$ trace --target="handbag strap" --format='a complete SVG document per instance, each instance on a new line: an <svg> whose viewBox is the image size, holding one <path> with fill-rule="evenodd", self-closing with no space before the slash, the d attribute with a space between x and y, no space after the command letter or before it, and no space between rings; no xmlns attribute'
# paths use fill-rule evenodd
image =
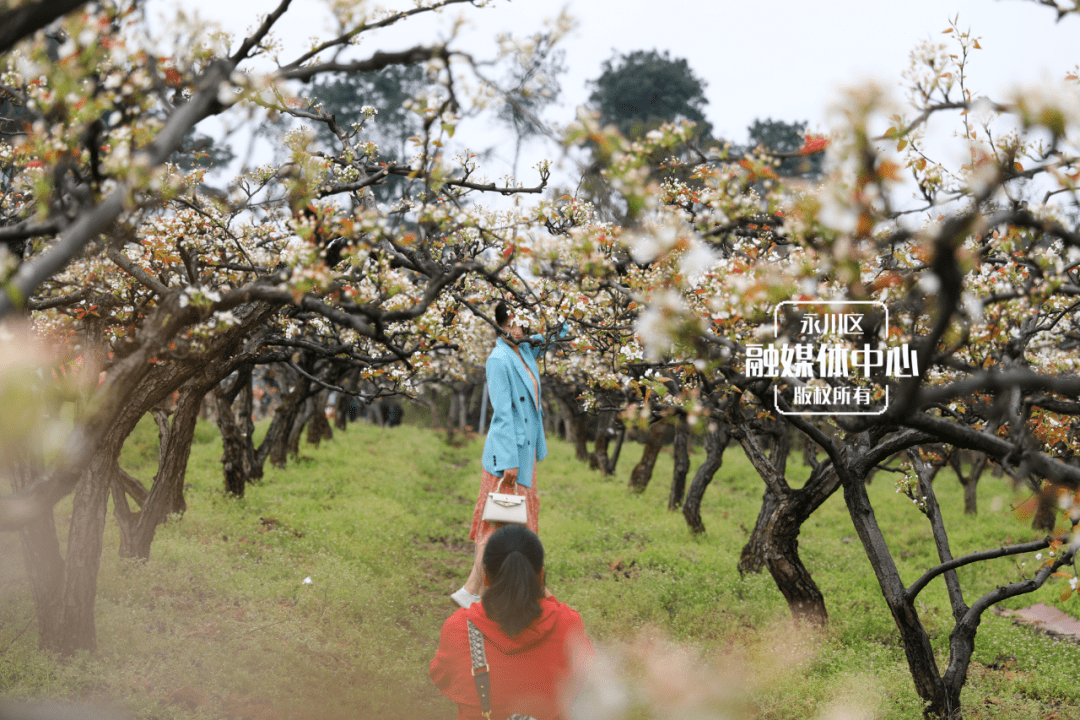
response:
<svg viewBox="0 0 1080 720"><path fill-rule="evenodd" d="M487 720L491 720L490 697L490 682L489 667L487 663L483 635L473 624L471 620L467 620L470 652L472 663L472 672L480 700L482 713ZM506 720L534 720L529 715L513 714Z"/></svg>
<svg viewBox="0 0 1080 720"><path fill-rule="evenodd" d="M491 720L490 697L490 682L489 669L486 659L483 635L470 620L467 620L470 653L472 664L472 673L481 704L481 712L487 720Z"/></svg>

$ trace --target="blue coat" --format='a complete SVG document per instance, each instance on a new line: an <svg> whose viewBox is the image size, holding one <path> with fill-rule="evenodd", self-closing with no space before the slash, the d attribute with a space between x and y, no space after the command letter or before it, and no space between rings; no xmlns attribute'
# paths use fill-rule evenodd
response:
<svg viewBox="0 0 1080 720"><path fill-rule="evenodd" d="M534 460L539 461L547 455L542 409L538 410L540 375L536 360L546 349L544 336L535 335L529 338L535 342L519 344L521 360L507 342L499 338L486 363L486 377L493 414L486 438L482 459L484 470L501 477L504 470L518 467L517 484L527 487L532 485ZM536 379L536 387L526 370L526 364Z"/></svg>

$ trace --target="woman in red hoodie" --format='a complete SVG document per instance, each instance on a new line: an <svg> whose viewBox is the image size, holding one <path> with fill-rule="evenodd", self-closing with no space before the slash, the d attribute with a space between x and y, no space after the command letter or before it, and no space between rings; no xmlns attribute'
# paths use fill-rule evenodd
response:
<svg viewBox="0 0 1080 720"><path fill-rule="evenodd" d="M553 597L544 586L543 546L536 534L521 525L506 525L491 535L483 556L484 590L481 601L453 613L442 628L439 649L430 666L430 676L441 692L458 705L457 720L485 720L485 706L480 693L489 693L490 719L501 720L515 714L542 720L567 720L593 652L579 614ZM482 636L481 645L488 671L481 666L474 674L474 654L470 648L469 622Z"/></svg>

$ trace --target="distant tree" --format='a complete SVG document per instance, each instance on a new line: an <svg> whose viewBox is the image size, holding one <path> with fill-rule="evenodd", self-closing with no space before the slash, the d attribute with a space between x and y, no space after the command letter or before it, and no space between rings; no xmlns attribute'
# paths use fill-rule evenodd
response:
<svg viewBox="0 0 1080 720"><path fill-rule="evenodd" d="M540 34L535 37L530 53L517 53L509 79L509 88L504 97L505 103L499 108L498 117L512 128L516 137L513 172L516 177L520 151L525 140L544 133L544 129L538 116L541 110L555 101L562 90L557 77L566 71L564 51L555 50L556 38L549 34Z"/></svg>
<svg viewBox="0 0 1080 720"><path fill-rule="evenodd" d="M213 171L219 171L227 168L230 163L235 159L235 154L230 145L215 142L212 137L192 131L185 137L182 148L174 155L174 160L185 172L201 168Z"/></svg>
<svg viewBox="0 0 1080 720"><path fill-rule="evenodd" d="M678 143L650 143L655 149L647 158L641 158L651 177L674 170L674 175L686 182L698 183L690 177L692 166L706 158L701 145L715 143L711 125L704 117L703 110L708 102L704 94L705 82L696 76L685 59L671 59L668 52L638 50L625 55L616 55L603 63L601 76L589 83L594 87L589 104L599 113L601 126L615 126L627 141L641 140L666 122L690 121L695 125L681 133ZM638 209L626 205L618 192L614 192L600 173L601 168L611 161L615 152L625 148L623 143L598 145L590 139L584 143L592 155L592 162L584 168L578 188L572 193L593 205L601 218L622 224L632 222Z"/></svg>
<svg viewBox="0 0 1080 720"><path fill-rule="evenodd" d="M338 125L346 129L366 119L365 107L373 108L378 112L364 123L363 135L378 145L381 160L388 163L408 164L408 139L422 133L422 121L418 115L405 107L407 101L423 92L429 85L421 65L391 65L375 73L335 74L313 83L310 96L321 104L324 112L333 115ZM377 198L383 201L400 196L402 187L408 181L400 176L390 176L385 183L372 188ZM340 150L338 139L325 123L317 123L316 136L320 142L336 151Z"/></svg>
<svg viewBox="0 0 1080 720"><path fill-rule="evenodd" d="M672 59L667 51L662 52L638 50L625 55L614 57L604 62L602 75L591 83L595 88L590 97L590 103L600 111L602 124L615 124L623 134L629 137L637 137L667 121L686 119L697 123L699 137L711 137L711 126L705 118L703 111L708 102L704 94L706 82L696 76L685 59Z"/></svg>
<svg viewBox="0 0 1080 720"><path fill-rule="evenodd" d="M761 145L767 150L785 154L798 152L805 144L806 120L790 123L769 118L764 120L757 119L747 128L750 141L748 150L752 150ZM779 175L789 177L821 177L823 154L818 153L799 157L790 157L782 159L777 171Z"/></svg>

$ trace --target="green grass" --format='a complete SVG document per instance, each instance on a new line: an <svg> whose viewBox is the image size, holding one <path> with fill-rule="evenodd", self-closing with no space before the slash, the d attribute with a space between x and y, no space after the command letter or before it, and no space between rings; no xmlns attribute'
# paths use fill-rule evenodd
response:
<svg viewBox="0 0 1080 720"><path fill-rule="evenodd" d="M5 697L106 700L127 706L138 718L451 718L453 709L426 677L442 623L453 608L446 596L464 581L471 559L468 527L479 481L480 439L455 448L431 430L407 426L387 430L357 423L317 449L306 446L284 471L273 469L239 501L222 495L219 439L213 426L201 423L188 469L187 514L160 528L148 563L119 560L118 532L110 515L97 602L99 652L64 662L39 654L17 536L0 535L0 691ZM642 447L628 443L615 476L607 479L575 460L571 446L550 438L551 455L539 467L540 529L547 553L549 584L559 598L579 610L603 660L597 676L607 691L587 694L585 704L607 705L608 717L681 717L711 709L700 717L806 718L835 716L915 718L920 710L892 620L838 494L829 500L804 527L799 550L825 595L831 624L824 636L808 637L786 625L787 607L768 574L740 577L734 567L758 512L762 485L736 447L730 447L702 505L707 534L691 537L680 514L665 510L672 457L663 453L645 494L628 494L625 483ZM967 718L1080 718L1080 691L1073 678L1080 649L987 612L982 623L964 700ZM963 516L961 487L949 473L935 483L956 555L1036 536L1006 510L1017 500L1007 482L987 477L980 486L980 516ZM935 561L926 519L880 474L869 489L902 575L909 583ZM970 566L959 571L968 601L1035 568L1029 556ZM944 667L951 617L943 583L938 579L920 595L919 608ZM144 479L152 474L158 439L152 423L143 423L125 449L123 466ZM1048 601L1076 611L1076 600L1058 604L1061 582L1008 604L1012 607ZM70 512L70 499L55 512L62 529ZM693 453L691 473L703 458Z"/></svg>

